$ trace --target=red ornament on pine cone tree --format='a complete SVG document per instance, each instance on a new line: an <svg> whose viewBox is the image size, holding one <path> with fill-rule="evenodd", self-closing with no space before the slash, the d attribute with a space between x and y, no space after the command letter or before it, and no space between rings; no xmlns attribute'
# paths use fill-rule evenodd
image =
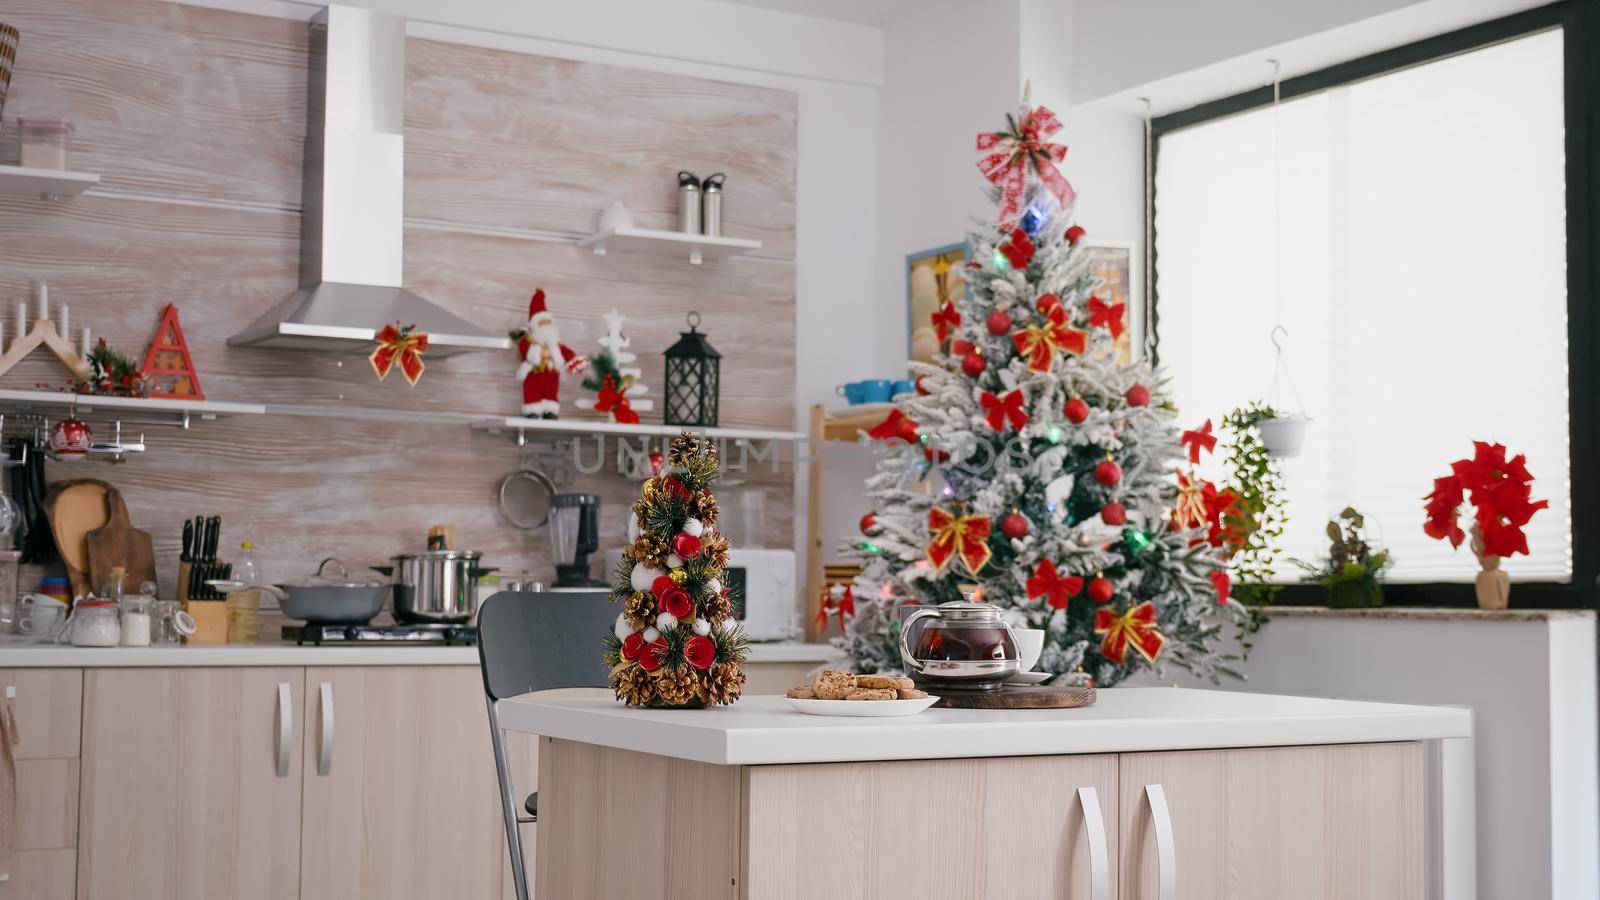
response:
<svg viewBox="0 0 1600 900"><path fill-rule="evenodd" d="M1009 332L1013 323L1012 316L1002 311L996 311L988 317L986 325L991 335L1000 336Z"/></svg>
<svg viewBox="0 0 1600 900"><path fill-rule="evenodd" d="M877 524L876 514L873 512L869 512L860 519L859 527L862 532L870 535Z"/></svg>
<svg viewBox="0 0 1600 900"><path fill-rule="evenodd" d="M1074 224L1067 229L1064 235L1067 242L1071 245L1075 245L1084 237L1086 233L1085 229L1078 225Z"/></svg>
<svg viewBox="0 0 1600 900"><path fill-rule="evenodd" d="M622 641L620 652L621 657L628 661L635 661L639 659L646 645L641 632L636 632L629 635Z"/></svg>
<svg viewBox="0 0 1600 900"><path fill-rule="evenodd" d="M1121 526L1126 524L1127 518L1126 508L1119 502L1113 501L1103 507L1100 514L1103 522L1111 526Z"/></svg>
<svg viewBox="0 0 1600 900"><path fill-rule="evenodd" d="M1065 405L1064 413L1069 422L1076 424L1080 424L1086 420L1090 411L1089 405L1080 397L1073 397Z"/></svg>
<svg viewBox="0 0 1600 900"><path fill-rule="evenodd" d="M1148 406L1151 401L1151 392L1149 388L1141 384L1136 384L1129 388L1126 394L1126 400L1130 406L1139 407Z"/></svg>
<svg viewBox="0 0 1600 900"><path fill-rule="evenodd" d="M1104 486L1111 486L1116 484L1121 480L1122 472L1120 467L1115 461L1108 459L1101 462L1095 467L1094 474L1098 483Z"/></svg>
<svg viewBox="0 0 1600 900"><path fill-rule="evenodd" d="M680 532L673 538L672 547L674 553L681 558L686 560L694 558L701 552L702 542L700 538L685 532Z"/></svg>
<svg viewBox="0 0 1600 900"><path fill-rule="evenodd" d="M1107 604L1113 599L1114 591L1112 583L1103 577L1097 576L1088 584L1087 593L1090 599L1097 604Z"/></svg>
<svg viewBox="0 0 1600 900"><path fill-rule="evenodd" d="M647 672L653 672L660 667L669 651L668 645L664 638L659 638L643 647L638 658L638 665Z"/></svg>
<svg viewBox="0 0 1600 900"><path fill-rule="evenodd" d="M1017 512L1012 512L1004 517L1001 524L1001 532L1007 539L1020 539L1029 533L1032 523L1024 516Z"/></svg>
<svg viewBox="0 0 1600 900"><path fill-rule="evenodd" d="M975 353L971 353L964 358L962 364L962 371L968 376L974 378L979 376L984 372L986 365L983 357L979 354Z"/></svg>

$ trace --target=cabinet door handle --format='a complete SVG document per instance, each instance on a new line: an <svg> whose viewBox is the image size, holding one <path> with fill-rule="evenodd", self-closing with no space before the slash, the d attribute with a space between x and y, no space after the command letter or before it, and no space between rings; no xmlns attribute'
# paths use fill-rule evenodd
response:
<svg viewBox="0 0 1600 900"><path fill-rule="evenodd" d="M320 682L320 709L321 725L319 743L318 774L324 776L329 775L333 758L334 742L334 705L333 688L331 682Z"/></svg>
<svg viewBox="0 0 1600 900"><path fill-rule="evenodd" d="M1145 790L1155 831L1159 881L1158 900L1176 900L1176 867L1174 835L1169 807L1161 784L1149 784Z"/></svg>
<svg viewBox="0 0 1600 900"><path fill-rule="evenodd" d="M1107 840L1103 816L1094 786L1087 786L1076 789L1083 812L1090 855L1090 900L1110 900L1109 887L1109 864Z"/></svg>
<svg viewBox="0 0 1600 900"><path fill-rule="evenodd" d="M289 774L293 736L293 713L291 685L287 682L279 682L277 690L277 723L276 776L285 779Z"/></svg>

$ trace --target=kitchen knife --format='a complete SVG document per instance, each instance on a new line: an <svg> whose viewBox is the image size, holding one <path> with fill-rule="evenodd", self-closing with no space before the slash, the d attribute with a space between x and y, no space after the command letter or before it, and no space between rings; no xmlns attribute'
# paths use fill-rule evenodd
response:
<svg viewBox="0 0 1600 900"><path fill-rule="evenodd" d="M192 547L194 536L194 527L193 522L189 520L185 520L182 531L182 551L180 557L180 562L193 562Z"/></svg>

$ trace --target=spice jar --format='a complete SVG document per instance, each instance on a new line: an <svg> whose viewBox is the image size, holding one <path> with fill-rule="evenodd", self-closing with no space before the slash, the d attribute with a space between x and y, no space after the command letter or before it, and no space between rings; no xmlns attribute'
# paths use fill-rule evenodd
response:
<svg viewBox="0 0 1600 900"><path fill-rule="evenodd" d="M68 136L74 129L70 120L64 118L31 116L16 118L21 132L21 149L20 160L22 167L55 170L65 170L67 166L67 146Z"/></svg>
<svg viewBox="0 0 1600 900"><path fill-rule="evenodd" d="M116 647L121 641L120 611L117 603L108 600L86 599L76 603L70 622L70 641L75 647Z"/></svg>
<svg viewBox="0 0 1600 900"><path fill-rule="evenodd" d="M146 647L152 644L152 619L151 614L152 598L140 595L124 597L121 603L121 646Z"/></svg>

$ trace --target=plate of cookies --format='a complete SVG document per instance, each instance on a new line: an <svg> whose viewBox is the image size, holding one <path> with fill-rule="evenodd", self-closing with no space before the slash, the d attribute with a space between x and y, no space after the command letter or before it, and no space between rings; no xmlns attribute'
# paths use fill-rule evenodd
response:
<svg viewBox="0 0 1600 900"><path fill-rule="evenodd" d="M939 698L917 689L910 678L903 676L879 675L858 675L842 669L825 669L812 681L786 692L786 700L797 711L810 715L856 717L889 717L914 715L938 702Z"/></svg>

